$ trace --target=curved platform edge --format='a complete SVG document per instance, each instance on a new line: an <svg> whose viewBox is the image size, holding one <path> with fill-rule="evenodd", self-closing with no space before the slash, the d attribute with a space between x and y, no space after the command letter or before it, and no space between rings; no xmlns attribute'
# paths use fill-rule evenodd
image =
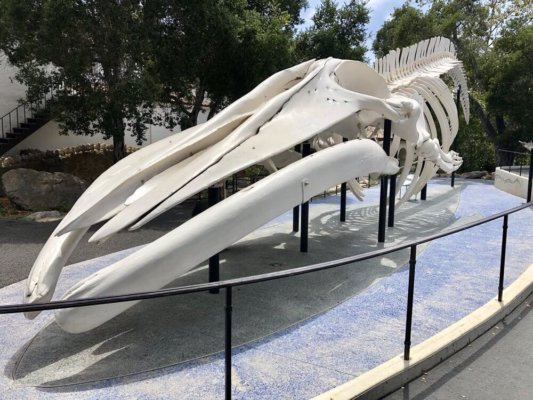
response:
<svg viewBox="0 0 533 400"><path fill-rule="evenodd" d="M313 398L315 400L378 399L393 392L421 375L468 345L511 314L517 315L520 313L514 313L533 292L533 264L531 264L524 273L504 290L502 302L498 302L496 297L467 316L423 342L411 348L411 358L408 362L403 359L403 353L397 356L350 381Z"/></svg>

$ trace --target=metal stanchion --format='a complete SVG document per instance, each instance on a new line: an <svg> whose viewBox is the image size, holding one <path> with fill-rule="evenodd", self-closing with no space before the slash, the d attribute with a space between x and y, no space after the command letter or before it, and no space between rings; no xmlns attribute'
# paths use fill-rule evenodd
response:
<svg viewBox="0 0 533 400"><path fill-rule="evenodd" d="M308 252L308 235L309 213L309 202L301 203L301 220L300 243L300 252ZM302 148L302 157L309 156L311 148L309 143L303 143Z"/></svg>
<svg viewBox="0 0 533 400"><path fill-rule="evenodd" d="M412 321L413 312L414 292L415 276L416 256L416 252L417 246L413 245L410 249L409 273L408 294L405 337L404 346L404 360L409 360L410 356L411 339Z"/></svg>
<svg viewBox="0 0 533 400"><path fill-rule="evenodd" d="M380 199L379 211L378 234L378 242L382 243L385 242L386 216L387 201L388 189L388 176L381 176ZM388 156L390 152L391 126L391 121L387 119L384 122L384 132L383 149Z"/></svg>
<svg viewBox="0 0 533 400"><path fill-rule="evenodd" d="M232 373L231 369L232 359L232 287L230 286L225 289L226 291L225 318L225 399L230 400L232 397L232 381L231 377Z"/></svg>
<svg viewBox="0 0 533 400"><path fill-rule="evenodd" d="M220 277L219 264L220 266L219 254L216 254L209 258L209 269L208 273L209 277L209 282L214 282L219 281ZM221 197L221 187L208 187L208 206L210 207L214 205L220 201ZM213 294L219 293L219 289L210 289L209 292Z"/></svg>
<svg viewBox="0 0 533 400"><path fill-rule="evenodd" d="M426 200L427 196L427 184L426 184L421 191L421 200Z"/></svg>

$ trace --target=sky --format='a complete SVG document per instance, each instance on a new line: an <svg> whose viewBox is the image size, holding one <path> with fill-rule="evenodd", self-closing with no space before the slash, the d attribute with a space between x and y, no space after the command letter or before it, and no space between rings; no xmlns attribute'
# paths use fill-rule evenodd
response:
<svg viewBox="0 0 533 400"><path fill-rule="evenodd" d="M367 27L367 33L371 34L365 46L371 50L373 40L374 40L376 32L380 29L384 21L388 19L395 8L400 7L406 0L371 0L367 3L370 10L370 21ZM308 0L309 6L306 10L303 11L303 17L306 21L302 29L310 25L311 21L311 18L314 14L316 7L320 4L321 0ZM370 50L366 52L366 57L372 62L375 58L372 51ZM346 3L348 0L335 0L340 5Z"/></svg>

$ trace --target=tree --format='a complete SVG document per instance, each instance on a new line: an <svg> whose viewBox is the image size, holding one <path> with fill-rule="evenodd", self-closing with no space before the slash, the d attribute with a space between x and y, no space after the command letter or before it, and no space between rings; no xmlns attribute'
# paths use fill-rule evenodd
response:
<svg viewBox="0 0 533 400"><path fill-rule="evenodd" d="M260 15L267 17L272 14L273 11L277 12L279 10L288 14L290 22L289 24L291 28L304 22L300 16L301 10L307 8L308 4L307 0L247 0L250 7L260 13Z"/></svg>
<svg viewBox="0 0 533 400"><path fill-rule="evenodd" d="M369 21L369 11L364 0L352 0L340 8L333 0L322 0L312 19L313 25L298 36L296 44L296 52L298 60L332 57L357 60L363 60L366 50L364 43L366 36L366 25Z"/></svg>
<svg viewBox="0 0 533 400"><path fill-rule="evenodd" d="M436 35L435 29L430 18L423 14L422 11L413 7L405 3L402 7L394 9L390 19L384 22L380 30L376 33L376 37L373 43L373 50L377 58L383 57L391 51L400 48L406 47L423 40Z"/></svg>
<svg viewBox="0 0 533 400"><path fill-rule="evenodd" d="M488 111L496 116L497 144L501 147L509 149L518 148L518 140L526 141L533 140L533 113L530 105L533 94L533 25L524 25L513 20L504 30L501 36L495 40L492 51L486 54L482 61L481 69L485 87L487 88L486 102Z"/></svg>
<svg viewBox="0 0 533 400"><path fill-rule="evenodd" d="M150 34L159 76L163 86L164 102L171 107L166 115L168 124L177 123L184 129L197 124L200 113L209 110L209 118L224 106L249 91L265 78L277 71L287 67L293 63L292 53L293 27L300 9L306 2L299 0L288 1L200 0L193 2L186 0L165 0L160 2L158 8L150 7L151 19L160 21L160 27Z"/></svg>
<svg viewBox="0 0 533 400"><path fill-rule="evenodd" d="M27 99L32 102L53 89L55 99L50 108L51 116L60 123L61 132L88 135L102 134L106 139L113 138L115 162L125 156L124 137L126 130L140 143L144 138L146 124L150 122L158 92L158 85L154 77L154 67L150 54L150 44L147 33L150 29L145 18L143 2L128 0L88 0L84 1L64 0L32 0L21 2L17 0L0 0L0 49L4 51L12 64L21 69L16 78L27 87Z"/></svg>
<svg viewBox="0 0 533 400"><path fill-rule="evenodd" d="M480 161L478 149L486 147L479 142L488 140L499 146L508 147L512 137L508 128L526 124L514 121L517 115L512 113L510 103L504 112L503 98L494 92L499 86L501 94L511 95L511 89L520 94L520 101L513 104L513 109L522 110L518 105L524 104L523 93L528 83L515 74L519 71L529 76L523 69L530 65L525 45L522 50L513 51L512 55L506 56L503 47L509 48L510 42L502 43L500 51L495 45L511 23L517 26L531 25L533 9L528 1L518 0L441 0L433 1L419 0L415 2L424 8L417 8L407 5L395 10L391 20L386 22L377 34L373 47L376 55L381 56L393 48L402 47L431 36L441 35L450 38L455 44L459 58L463 61L469 82L470 100L474 117L478 118L479 123L474 123L469 130L461 129L456 143L466 146L461 150L468 150L468 145L472 140L460 137L467 134L478 141L478 145L470 147L472 154L465 154L466 158L470 156ZM484 136L473 131L477 127L482 130ZM515 61L514 67L506 68L512 64L511 60ZM498 76L500 86L495 84ZM411 26L416 27L411 31L407 28ZM513 84L520 85L520 89ZM526 115L520 111L520 115ZM504 86L508 89L506 93Z"/></svg>

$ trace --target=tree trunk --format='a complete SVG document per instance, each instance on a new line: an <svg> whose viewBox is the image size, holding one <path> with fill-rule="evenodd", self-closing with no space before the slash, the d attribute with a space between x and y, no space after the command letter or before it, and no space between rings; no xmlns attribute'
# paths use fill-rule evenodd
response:
<svg viewBox="0 0 533 400"><path fill-rule="evenodd" d="M481 105L472 95L470 99L473 106L473 111L477 114L479 118L486 135L494 142L496 141L497 133L496 129L495 129Z"/></svg>
<svg viewBox="0 0 533 400"><path fill-rule="evenodd" d="M124 123L122 118L115 118L113 125L114 125L113 134L113 163L118 162L126 156L126 152L124 134Z"/></svg>
<svg viewBox="0 0 533 400"><path fill-rule="evenodd" d="M218 111L219 105L220 107L220 102L218 101L212 101L210 105L209 111L208 115L207 120L210 120Z"/></svg>

